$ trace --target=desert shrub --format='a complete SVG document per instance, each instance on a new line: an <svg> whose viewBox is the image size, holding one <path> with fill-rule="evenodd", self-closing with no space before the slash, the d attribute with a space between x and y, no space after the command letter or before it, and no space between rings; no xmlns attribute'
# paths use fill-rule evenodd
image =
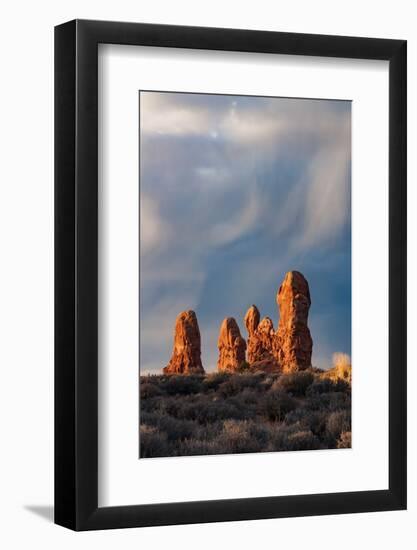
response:
<svg viewBox="0 0 417 550"><path fill-rule="evenodd" d="M264 379L262 381L261 385L261 389L270 389L275 381L278 380L278 379L281 375L277 373L273 373L269 374L266 374Z"/></svg>
<svg viewBox="0 0 417 550"><path fill-rule="evenodd" d="M249 425L249 434L250 438L255 440L261 447L263 449L265 449L269 441L270 437L270 431L267 426L259 422L251 422Z"/></svg>
<svg viewBox="0 0 417 550"><path fill-rule="evenodd" d="M140 385L140 398L142 399L146 399L163 395L163 391L161 390L160 386L156 384L145 379L146 380L141 380Z"/></svg>
<svg viewBox="0 0 417 550"><path fill-rule="evenodd" d="M194 375L174 375L166 377L163 383L163 388L168 395L187 395L197 393L202 390L202 384L203 380L202 376Z"/></svg>
<svg viewBox="0 0 417 550"><path fill-rule="evenodd" d="M235 419L243 419L247 414L243 405L239 406L230 399L225 400L214 398L214 399L209 396L199 395L201 396L186 396L194 398L185 399L187 397L178 397L166 404L166 412L171 415L177 418L196 421L202 424L211 423L230 418Z"/></svg>
<svg viewBox="0 0 417 550"><path fill-rule="evenodd" d="M350 431L351 423L351 418L350 411L345 411L341 411L331 412L328 416L326 424L326 428L328 433L336 440L338 440L342 432Z"/></svg>
<svg viewBox="0 0 417 550"><path fill-rule="evenodd" d="M258 391L249 388L245 388L245 389L232 399L234 400L232 401L241 403L241 406L245 407L249 407L256 406L259 402L260 396Z"/></svg>
<svg viewBox="0 0 417 550"><path fill-rule="evenodd" d="M158 426L162 415L161 416L161 411L157 410L158 411L151 411L141 410L140 413L140 425L144 424L150 426Z"/></svg>
<svg viewBox="0 0 417 550"><path fill-rule="evenodd" d="M296 401L283 391L277 390L270 390L260 404L260 413L265 416L271 421L283 421L286 414L287 414L296 408Z"/></svg>
<svg viewBox="0 0 417 550"><path fill-rule="evenodd" d="M351 448L351 433L350 431L346 431L341 433L339 438L337 442L337 448Z"/></svg>
<svg viewBox="0 0 417 550"><path fill-rule="evenodd" d="M312 418L315 413L303 407L297 407L297 408L289 412L285 416L285 424L289 426L290 425L298 423L301 425L309 427L311 422L312 422Z"/></svg>
<svg viewBox="0 0 417 550"><path fill-rule="evenodd" d="M261 399L260 393L255 390L246 389L241 392L229 398L224 400L226 402L234 406L236 410L240 412L240 419L249 419L256 416L259 403Z"/></svg>
<svg viewBox="0 0 417 550"><path fill-rule="evenodd" d="M201 400L196 400L194 395L190 395L186 396L175 395L164 399L165 403L165 412L169 415L181 419L196 420L197 413L199 404L203 404L205 400L201 396Z"/></svg>
<svg viewBox="0 0 417 550"><path fill-rule="evenodd" d="M306 399L306 407L311 410L324 411L334 411L344 409L350 409L351 404L351 400L350 393L340 392L330 392L326 393L311 395Z"/></svg>
<svg viewBox="0 0 417 550"><path fill-rule="evenodd" d="M316 435L323 441L327 441L327 429L326 431L327 423L327 411L315 411L313 415L312 420L310 427L311 431Z"/></svg>
<svg viewBox="0 0 417 550"><path fill-rule="evenodd" d="M276 381L277 379L280 375L276 374L267 374L263 379L261 382L259 387L260 391L266 391L270 389Z"/></svg>
<svg viewBox="0 0 417 550"><path fill-rule="evenodd" d="M161 396L156 396L144 398L140 399L140 408L141 412L155 412L164 409L165 405L165 399L166 399L165 395L159 395Z"/></svg>
<svg viewBox="0 0 417 550"><path fill-rule="evenodd" d="M263 446L267 440L268 434L267 430L261 430L254 423L247 421L226 420L220 426L216 426L217 432L210 438L206 437L205 433L199 433L198 436L180 441L176 447L176 452L180 455L225 454L230 453L257 452L263 450Z"/></svg>
<svg viewBox="0 0 417 550"><path fill-rule="evenodd" d="M282 451L324 448L349 448L351 424L350 415L351 403L350 386L343 380L328 377L310 370L289 375L282 375L274 373L215 373L204 376L195 375L187 376L145 376L140 378L140 454L144 457L218 454L269 451Z"/></svg>
<svg viewBox="0 0 417 550"><path fill-rule="evenodd" d="M299 431L299 427L295 425L293 426L289 426L285 424L281 424L277 423L270 429L269 438L269 443L267 449L269 451L283 451L287 450L287 440L289 435L295 433Z"/></svg>
<svg viewBox="0 0 417 550"><path fill-rule="evenodd" d="M299 425L288 426L284 424L279 424L270 434L270 441L267 448L268 451L290 451L307 450L320 449L322 446L320 439L309 430L303 428Z"/></svg>
<svg viewBox="0 0 417 550"><path fill-rule="evenodd" d="M247 413L243 407L239 407L234 401L228 400L220 400L218 401L205 402L204 406L199 407L196 416L197 421L202 424L215 422L219 420L231 419L236 420L247 418Z"/></svg>
<svg viewBox="0 0 417 550"><path fill-rule="evenodd" d="M310 430L306 430L298 432L288 435L286 446L286 450L290 451L307 450L314 450L320 448L320 440Z"/></svg>
<svg viewBox="0 0 417 550"><path fill-rule="evenodd" d="M307 372L311 374L313 377L313 381L315 381L320 376L323 371L322 369L312 366L310 367L304 371L302 372Z"/></svg>
<svg viewBox="0 0 417 550"><path fill-rule="evenodd" d="M307 389L312 383L314 379L314 375L308 371L300 371L298 372L290 373L281 375L274 384L274 388L283 390L291 393L298 396L302 396L305 395Z"/></svg>
<svg viewBox="0 0 417 550"><path fill-rule="evenodd" d="M328 394L330 398L329 403L329 411L336 411L342 409L348 410L350 414L351 406L351 396L350 392L344 393L346 392L333 392Z"/></svg>
<svg viewBox="0 0 417 550"><path fill-rule="evenodd" d="M152 384L159 385L164 377L164 375L145 374L147 375L141 375L140 378L140 383L147 383Z"/></svg>
<svg viewBox="0 0 417 550"><path fill-rule="evenodd" d="M223 429L223 420L217 420L219 421L203 424L197 423L197 431L195 432L194 439L197 439L205 441L211 441L215 439L220 433Z"/></svg>
<svg viewBox="0 0 417 550"><path fill-rule="evenodd" d="M161 431L165 432L167 437L168 441L183 440L183 439L192 438L197 431L198 425L192 421L189 420L179 419L169 416L161 416L158 422L158 426Z"/></svg>
<svg viewBox="0 0 417 550"><path fill-rule="evenodd" d="M342 353L338 352L333 354L333 369L327 372L327 376L328 376L334 379L340 379L346 381L349 385L351 384L352 374L351 360L349 355Z"/></svg>
<svg viewBox="0 0 417 550"><path fill-rule="evenodd" d="M350 414L351 408L351 392L350 391L346 392L335 392L330 394L330 408L332 411L342 409L348 410Z"/></svg>
<svg viewBox="0 0 417 550"><path fill-rule="evenodd" d="M145 425L140 426L140 435L139 439L140 447L140 454L141 458L169 456L170 454L170 449L167 441L167 437L165 433L161 433L156 427Z"/></svg>
<svg viewBox="0 0 417 550"><path fill-rule="evenodd" d="M335 368L343 370L343 369L347 369L351 367L351 360L349 355L344 353L338 352L337 352L333 354L333 364Z"/></svg>
<svg viewBox="0 0 417 550"><path fill-rule="evenodd" d="M253 437L250 431L251 424L246 421L225 420L223 427L223 430L216 441L218 447L225 453L257 452L262 448L259 440Z"/></svg>
<svg viewBox="0 0 417 550"><path fill-rule="evenodd" d="M239 366L237 370L238 373L247 373L251 371L251 367L249 363L247 361L243 361Z"/></svg>
<svg viewBox="0 0 417 550"><path fill-rule="evenodd" d="M339 379L335 380L328 378L321 378L314 381L308 388L306 392L306 396L313 396L317 394L335 392L350 392L350 388L348 383L344 381Z"/></svg>
<svg viewBox="0 0 417 550"><path fill-rule="evenodd" d="M254 374L236 374L232 376L227 380L220 385L218 390L220 394L224 397L229 397L238 393L242 391L246 388L259 388L261 383L264 378L263 373L258 373Z"/></svg>
<svg viewBox="0 0 417 550"><path fill-rule="evenodd" d="M317 411L309 413L309 422L308 427L313 434L317 436L323 441L326 439L326 418L327 416L325 412Z"/></svg>
<svg viewBox="0 0 417 550"><path fill-rule="evenodd" d="M230 378L231 374L224 372L214 372L216 373L211 373L206 376L203 382L202 386L202 390L212 390L216 391L221 384Z"/></svg>
<svg viewBox="0 0 417 550"><path fill-rule="evenodd" d="M326 426L327 414L319 411L312 411L304 407L300 407L290 412L285 417L285 423L288 425L298 424L302 429L309 430L315 435L322 439L326 431Z"/></svg>
<svg viewBox="0 0 417 550"><path fill-rule="evenodd" d="M175 417L182 417L181 412L185 402L185 396L183 399L176 396L165 396L163 399L163 405L165 413Z"/></svg>
<svg viewBox="0 0 417 550"><path fill-rule="evenodd" d="M176 454L179 456L190 456L222 454L222 451L214 440L187 439L178 443L176 450Z"/></svg>

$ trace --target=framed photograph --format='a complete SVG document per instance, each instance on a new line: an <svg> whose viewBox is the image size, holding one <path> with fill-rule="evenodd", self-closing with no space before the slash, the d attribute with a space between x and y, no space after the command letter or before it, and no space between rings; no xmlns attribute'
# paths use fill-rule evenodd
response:
<svg viewBox="0 0 417 550"><path fill-rule="evenodd" d="M76 530L86 530L406 509L406 41L396 40L75 20L55 28L55 523Z"/></svg>

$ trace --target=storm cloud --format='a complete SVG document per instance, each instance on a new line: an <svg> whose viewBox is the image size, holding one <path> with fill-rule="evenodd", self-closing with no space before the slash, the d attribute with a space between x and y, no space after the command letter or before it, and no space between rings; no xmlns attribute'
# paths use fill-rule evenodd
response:
<svg viewBox="0 0 417 550"><path fill-rule="evenodd" d="M351 175L351 104L347 101L317 100L155 92L140 92L140 341L141 372L157 372L168 363L171 351L175 317L182 309L196 310L202 336L203 363L207 371L215 368L217 353L216 341L221 320L227 316L235 316L244 335L242 317L252 303L277 323L276 291L286 272L295 269L303 272L310 284L312 299L310 326L314 342L313 365L324 367L330 366L331 354L336 351L350 353L351 293L350 185Z"/></svg>

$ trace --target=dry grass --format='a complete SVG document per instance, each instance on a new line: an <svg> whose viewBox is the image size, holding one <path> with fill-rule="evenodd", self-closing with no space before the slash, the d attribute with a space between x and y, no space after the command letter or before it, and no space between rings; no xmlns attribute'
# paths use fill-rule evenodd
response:
<svg viewBox="0 0 417 550"><path fill-rule="evenodd" d="M312 370L284 375L246 372L240 374L218 373L194 376L143 376L140 381L140 457L241 453L269 451L284 451L343 448L350 446L350 432L351 428L350 411L351 407L350 384L339 378L323 378L323 373Z"/></svg>
<svg viewBox="0 0 417 550"><path fill-rule="evenodd" d="M323 378L327 378L335 381L340 380L347 382L350 385L352 381L352 369L350 356L347 354L338 352L333 354L333 368L327 371L325 371L322 375Z"/></svg>

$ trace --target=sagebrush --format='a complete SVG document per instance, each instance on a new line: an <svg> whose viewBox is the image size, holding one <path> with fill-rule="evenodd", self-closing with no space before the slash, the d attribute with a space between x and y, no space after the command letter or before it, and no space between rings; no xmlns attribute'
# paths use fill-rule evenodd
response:
<svg viewBox="0 0 417 550"><path fill-rule="evenodd" d="M260 452L347 448L351 447L351 385L344 380L327 378L315 369L290 374L242 373L218 373L182 376L150 375L140 377L140 458L154 457Z"/></svg>

